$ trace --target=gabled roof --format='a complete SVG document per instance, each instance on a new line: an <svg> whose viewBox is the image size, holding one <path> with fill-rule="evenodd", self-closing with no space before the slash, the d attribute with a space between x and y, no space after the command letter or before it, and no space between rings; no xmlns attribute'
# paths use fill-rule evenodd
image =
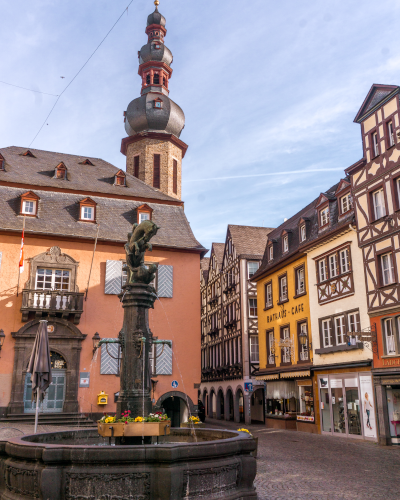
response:
<svg viewBox="0 0 400 500"><path fill-rule="evenodd" d="M392 85L373 84L367 95L354 120L357 124L361 119L379 103L386 98L395 91L400 89L400 87Z"/></svg>
<svg viewBox="0 0 400 500"><path fill-rule="evenodd" d="M33 186L60 188L60 180L54 177L54 168L62 162L68 168L68 186L63 184L62 188L72 191L81 191L93 193L100 193L153 200L163 200L179 204L179 201L146 184L132 175L126 173L126 186L122 192L120 186L114 185L115 176L120 169L101 159L32 149L33 157L23 156L27 152L26 148L12 146L0 149L0 154L2 154L7 164L7 171L0 170L0 182L15 183ZM86 159L91 163L85 164Z"/></svg>
<svg viewBox="0 0 400 500"><path fill-rule="evenodd" d="M212 243L212 246L211 255L214 254L219 268L223 267L222 266L224 251L225 244L223 243Z"/></svg>
<svg viewBox="0 0 400 500"><path fill-rule="evenodd" d="M335 195L337 198L337 195L345 189L346 189L352 186L351 185L350 182L346 179L341 179L336 190Z"/></svg>
<svg viewBox="0 0 400 500"><path fill-rule="evenodd" d="M272 228L250 226L228 225L228 230L231 236L233 244L235 248L237 256L241 256L247 258L261 259L263 255L268 238L268 234L274 229Z"/></svg>
<svg viewBox="0 0 400 500"><path fill-rule="evenodd" d="M210 258L206 257L208 258L202 258L200 262L201 278L205 279L204 280L206 284L208 280Z"/></svg>

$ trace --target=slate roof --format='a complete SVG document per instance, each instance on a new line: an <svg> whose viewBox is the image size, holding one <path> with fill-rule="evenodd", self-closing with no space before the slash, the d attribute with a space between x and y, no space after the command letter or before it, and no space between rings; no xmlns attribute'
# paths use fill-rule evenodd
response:
<svg viewBox="0 0 400 500"><path fill-rule="evenodd" d="M364 116L372 109L381 101L392 94L392 92L394 96L394 91L399 90L400 87L392 85L373 84L370 89L354 120L356 123L362 120Z"/></svg>
<svg viewBox="0 0 400 500"><path fill-rule="evenodd" d="M35 157L22 156L29 148L10 146L12 147L0 148L0 154L5 158L5 171L0 171L0 182L27 184L34 186L50 187L76 191L86 191L148 199L156 199L168 201L175 201L177 200L148 185L132 175L126 173L126 186L114 186L114 176L120 169L101 159L33 149L29 149ZM55 169L62 161L67 168L67 180L53 178ZM88 158L94 166L80 164Z"/></svg>
<svg viewBox="0 0 400 500"><path fill-rule="evenodd" d="M219 268L222 268L223 259L225 244L223 243L212 243L212 248L216 257Z"/></svg>
<svg viewBox="0 0 400 500"><path fill-rule="evenodd" d="M64 236L78 238L95 238L98 225L88 222L79 222L79 202L86 197L80 194L45 191L38 189L33 189L34 193L40 197L38 208L38 217L26 217L26 233L46 234L50 236ZM96 203L96 222L100 224L99 235L99 240L125 243L127 239L127 234L132 228L133 223L137 221L137 207L141 206L144 202L125 199L120 199L98 196L89 197ZM182 248L206 251L194 236L186 217L182 206L157 203L146 203L153 209L152 220L161 227L157 234L152 240L153 246L164 246L174 248ZM21 232L23 224L23 217L18 215L20 208L20 196L28 191L27 189L5 186L0 186L0 230L7 230Z"/></svg>
<svg viewBox="0 0 400 500"><path fill-rule="evenodd" d="M257 280L264 274L274 270L296 255L302 252L314 243L327 237L342 228L346 227L354 221L354 213L351 209L347 215L339 217L338 199L334 196L339 183L337 183L324 193L329 200L329 226L325 229L319 230L318 213L315 207L319 199L320 195L308 205L301 210L274 230L269 233L268 239L275 243L274 248L274 257L272 261L268 263L267 245L265 248L262 264L251 280ZM299 228L301 219L306 219L308 223L307 237L305 241L300 243L300 239ZM282 249L282 234L285 230L290 234L289 245L289 252L283 254Z"/></svg>
<svg viewBox="0 0 400 500"><path fill-rule="evenodd" d="M207 284L209 270L209 266L210 258L206 257L208 258L205 258L201 259L200 264L201 271L201 275L204 279L204 280Z"/></svg>
<svg viewBox="0 0 400 500"><path fill-rule="evenodd" d="M237 255L246 258L262 259L268 238L268 234L274 229L272 228L259 227L251 226L228 225L228 229L231 235L234 247L235 247Z"/></svg>

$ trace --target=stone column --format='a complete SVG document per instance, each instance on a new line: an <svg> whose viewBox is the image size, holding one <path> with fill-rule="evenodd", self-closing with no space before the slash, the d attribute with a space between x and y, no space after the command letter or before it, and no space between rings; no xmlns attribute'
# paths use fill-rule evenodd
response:
<svg viewBox="0 0 400 500"><path fill-rule="evenodd" d="M152 340L152 334L149 328L148 317L148 309L152 308L156 297L152 286L139 283L135 283L125 287L121 295L124 312L124 320L122 329L119 335L121 341L122 357L120 382L121 388L117 405L117 419L125 411L130 410L132 416L148 416L152 409L149 358ZM140 340L145 337L145 341Z"/></svg>

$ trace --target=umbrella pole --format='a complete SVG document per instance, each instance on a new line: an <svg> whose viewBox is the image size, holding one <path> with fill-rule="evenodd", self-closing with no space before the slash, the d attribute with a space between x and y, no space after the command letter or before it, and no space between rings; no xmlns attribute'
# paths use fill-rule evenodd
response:
<svg viewBox="0 0 400 500"><path fill-rule="evenodd" d="M37 399L36 406L35 421L35 425L34 434L38 433L37 432L38 423L39 407L39 388L37 390Z"/></svg>

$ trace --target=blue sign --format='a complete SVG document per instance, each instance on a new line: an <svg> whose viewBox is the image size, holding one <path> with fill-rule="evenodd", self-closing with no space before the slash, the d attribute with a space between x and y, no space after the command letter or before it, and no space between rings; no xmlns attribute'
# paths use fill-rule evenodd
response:
<svg viewBox="0 0 400 500"><path fill-rule="evenodd" d="M248 392L253 392L253 383L251 382L245 382L244 387L245 391Z"/></svg>
<svg viewBox="0 0 400 500"><path fill-rule="evenodd" d="M172 386L172 387L176 389L177 388L179 384L178 385L178 381L174 380L174 382L173 380L171 384Z"/></svg>

